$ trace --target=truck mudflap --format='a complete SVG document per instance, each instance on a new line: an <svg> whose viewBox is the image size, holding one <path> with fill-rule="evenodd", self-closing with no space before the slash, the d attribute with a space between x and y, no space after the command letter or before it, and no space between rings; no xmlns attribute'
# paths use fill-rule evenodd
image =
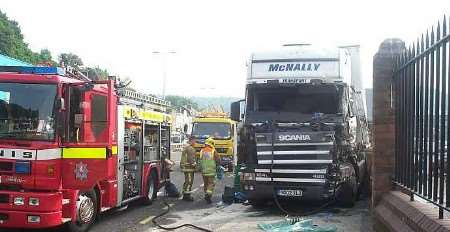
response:
<svg viewBox="0 0 450 232"><path fill-rule="evenodd" d="M45 228L57 226L62 224L65 222L62 211L63 205L63 194L60 192L24 192L4 191L0 191L0 228Z"/></svg>

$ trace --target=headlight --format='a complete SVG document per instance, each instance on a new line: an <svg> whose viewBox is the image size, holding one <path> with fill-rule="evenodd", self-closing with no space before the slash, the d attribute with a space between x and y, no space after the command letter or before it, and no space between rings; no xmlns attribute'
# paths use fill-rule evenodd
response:
<svg viewBox="0 0 450 232"><path fill-rule="evenodd" d="M24 198L22 197L15 197L14 200L14 205L16 205L21 206L25 204Z"/></svg>
<svg viewBox="0 0 450 232"><path fill-rule="evenodd" d="M39 206L39 202L40 203L38 198L30 198L29 201L29 205L32 206Z"/></svg>
<svg viewBox="0 0 450 232"><path fill-rule="evenodd" d="M243 173L244 179L246 181L256 180L255 179L255 173Z"/></svg>
<svg viewBox="0 0 450 232"><path fill-rule="evenodd" d="M29 215L27 218L29 223L40 223L40 216L34 215Z"/></svg>

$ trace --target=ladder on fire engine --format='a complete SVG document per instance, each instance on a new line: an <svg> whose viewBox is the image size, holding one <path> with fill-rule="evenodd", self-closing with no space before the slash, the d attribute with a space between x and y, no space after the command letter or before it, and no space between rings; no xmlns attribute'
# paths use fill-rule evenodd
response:
<svg viewBox="0 0 450 232"><path fill-rule="evenodd" d="M126 104L130 104L147 109L149 109L161 112L167 112L168 108L172 107L171 106L171 103L162 99L146 94L127 89L120 89L119 88L118 93L120 97L120 102Z"/></svg>

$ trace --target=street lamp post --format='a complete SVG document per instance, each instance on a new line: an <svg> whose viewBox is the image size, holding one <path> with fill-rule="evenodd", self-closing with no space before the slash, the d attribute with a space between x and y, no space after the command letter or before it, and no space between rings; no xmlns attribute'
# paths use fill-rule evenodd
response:
<svg viewBox="0 0 450 232"><path fill-rule="evenodd" d="M166 61L166 56L169 54L176 54L176 52L174 51L164 52L156 51L151 52L155 55L161 55L162 68L163 82L162 93L162 97L165 101L166 93L166 86L167 78Z"/></svg>

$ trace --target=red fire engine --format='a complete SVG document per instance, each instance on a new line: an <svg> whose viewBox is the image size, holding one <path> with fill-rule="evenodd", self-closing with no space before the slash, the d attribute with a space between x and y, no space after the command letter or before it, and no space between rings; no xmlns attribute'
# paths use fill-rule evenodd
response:
<svg viewBox="0 0 450 232"><path fill-rule="evenodd" d="M160 99L123 88L113 79L106 81L91 81L54 67L0 67L0 227L11 228L44 228L66 224L68 231L87 231L99 213L114 208L123 206L131 201L140 199L149 204L155 199L158 189L170 180L167 161L170 157L170 128L169 103Z"/></svg>

